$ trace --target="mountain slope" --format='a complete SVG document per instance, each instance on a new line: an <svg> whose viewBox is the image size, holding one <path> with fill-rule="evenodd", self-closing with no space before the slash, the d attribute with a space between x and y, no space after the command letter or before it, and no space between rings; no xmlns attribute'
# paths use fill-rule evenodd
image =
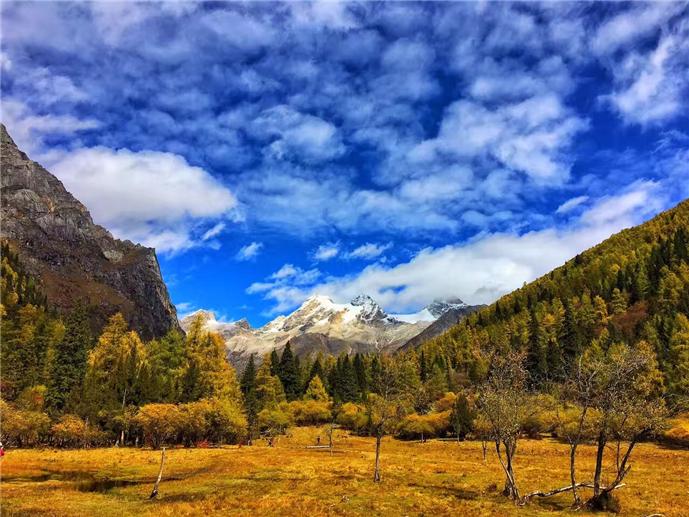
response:
<svg viewBox="0 0 689 517"><path fill-rule="evenodd" d="M453 326L457 324L472 313L486 306L484 305L471 306L464 304L462 306L458 304L446 308L439 316L439 317L417 335L412 338L403 345L399 350L406 350L416 348L428 341L436 337L441 335Z"/></svg>
<svg viewBox="0 0 689 517"><path fill-rule="evenodd" d="M444 334L419 347L428 355L445 357L466 378L472 381L480 380L488 365L485 358L493 351L503 352L509 349L518 349L526 353L529 370L536 379L556 376L584 350L591 346L608 347L612 342L623 341L633 344L641 340L647 341L656 351L658 363L665 376L665 387L672 394L689 396L689 200L641 225L618 233L535 281L503 297L493 304L473 314Z"/></svg>
<svg viewBox="0 0 689 517"><path fill-rule="evenodd" d="M258 329L251 328L246 321L227 323L218 322L212 313L199 311L182 319L182 328L188 328L194 317L204 318L206 328L215 330L225 337L229 358L237 365L243 364L253 352L259 356L282 347L290 340L293 352L302 356L319 353L336 355L343 353L395 351L433 323L434 319L450 310L464 309L468 307L460 301L435 302L416 315L390 316L369 296L361 295L346 304L339 304L324 296L312 296L290 315L280 316Z"/></svg>
<svg viewBox="0 0 689 517"><path fill-rule="evenodd" d="M155 251L130 242L115 239L108 231L94 223L86 207L73 197L57 178L17 148L4 126L0 124L0 163L2 212L2 226L0 236L19 256L27 272L38 279L51 307L61 311L69 310L81 301L91 307L94 327L100 327L113 312L121 311L132 327L146 339L163 335L171 328L178 328L175 308L170 301L166 287L162 279Z"/></svg>

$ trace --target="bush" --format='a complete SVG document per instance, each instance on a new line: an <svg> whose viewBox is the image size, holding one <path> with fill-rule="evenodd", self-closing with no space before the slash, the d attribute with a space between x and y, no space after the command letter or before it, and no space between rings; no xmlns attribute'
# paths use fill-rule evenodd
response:
<svg viewBox="0 0 689 517"><path fill-rule="evenodd" d="M337 415L336 420L337 423L350 430L357 432L361 432L368 427L368 416L366 410L363 406L349 402L342 405Z"/></svg>
<svg viewBox="0 0 689 517"><path fill-rule="evenodd" d="M50 427L50 418L44 413L37 411L30 411L17 409L4 401L0 401L0 434L5 443L16 447L33 446L42 442L46 436Z"/></svg>
<svg viewBox="0 0 689 517"><path fill-rule="evenodd" d="M182 420L180 410L178 406L174 404L147 404L140 408L134 420L135 424L139 426L143 432L144 438L155 449L159 448L162 444L174 441L179 430Z"/></svg>
<svg viewBox="0 0 689 517"><path fill-rule="evenodd" d="M398 429L398 437L406 439L414 439L435 437L445 435L451 429L450 420L451 411L447 410L439 413L431 413L424 415L420 415L415 413L407 416L402 420Z"/></svg>
<svg viewBox="0 0 689 517"><path fill-rule="evenodd" d="M661 441L676 446L689 448L689 413L685 413L669 421L670 428L661 435Z"/></svg>
<svg viewBox="0 0 689 517"><path fill-rule="evenodd" d="M60 418L60 420L52 426L50 431L53 443L60 447L87 447L105 444L107 440L107 433L93 427L76 415L66 414Z"/></svg>
<svg viewBox="0 0 689 517"><path fill-rule="evenodd" d="M205 402L205 413L204 413L206 432L205 438L210 441L216 443L237 443L245 438L248 424L245 416L240 408L235 404L227 400L217 399L212 399L199 402Z"/></svg>
<svg viewBox="0 0 689 517"><path fill-rule="evenodd" d="M273 434L277 433L281 434L285 432L285 430L293 424L292 418L288 408L284 402L277 408L261 410L258 415L258 422L260 430Z"/></svg>
<svg viewBox="0 0 689 517"><path fill-rule="evenodd" d="M332 414L330 410L330 403L316 400L304 400L302 401L294 401L289 403L289 410L292 417L297 425L315 425L329 422L332 418Z"/></svg>

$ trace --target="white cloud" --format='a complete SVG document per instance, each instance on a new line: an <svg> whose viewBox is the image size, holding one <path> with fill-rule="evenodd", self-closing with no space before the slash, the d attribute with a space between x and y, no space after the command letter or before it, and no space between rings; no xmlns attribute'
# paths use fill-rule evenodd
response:
<svg viewBox="0 0 689 517"><path fill-rule="evenodd" d="M358 273L342 277L328 277L324 281L307 284L290 282L288 275L280 283L266 283L250 288L249 292L263 293L264 298L276 301L274 312L284 311L295 307L311 294L326 294L338 301L344 302L361 293L370 294L390 312L416 310L434 299L458 296L468 303L488 303L555 268L582 251L600 242L615 232L638 223L662 208L664 199L653 182L638 182L618 196L604 198L596 201L591 208L567 228L551 228L519 234L509 233L484 234L466 243L422 250L408 262L389 267L378 264L370 265Z"/></svg>
<svg viewBox="0 0 689 517"><path fill-rule="evenodd" d="M582 215L581 220L589 225L606 224L612 221L628 220L635 214L642 214L661 210L663 198L658 194L659 184L651 181L640 181L630 186L625 193L613 196L606 196L602 198L591 208Z"/></svg>
<svg viewBox="0 0 689 517"><path fill-rule="evenodd" d="M446 109L437 138L424 141L411 151L410 159L423 162L436 157L438 153L450 153L458 157L471 158L486 154L511 169L523 172L537 181L560 182L568 178L571 161L566 152L574 137L588 126L586 121L578 117L565 107L556 95L546 94L515 103L504 104L494 109L490 109L480 104L466 100L457 101Z"/></svg>
<svg viewBox="0 0 689 517"><path fill-rule="evenodd" d="M313 285L321 276L321 272L317 269L304 270L291 264L287 263L282 266L278 271L268 276L266 282L254 282L245 290L249 294L262 294L265 299L272 300L276 302L275 306L268 312L271 314L284 311L294 306L294 300L299 299L301 302L307 296L303 296L305 286Z"/></svg>
<svg viewBox="0 0 689 517"><path fill-rule="evenodd" d="M313 258L317 261L326 261L330 260L334 258L339 254L340 250L340 243L329 243L320 245L313 253Z"/></svg>
<svg viewBox="0 0 689 517"><path fill-rule="evenodd" d="M591 47L597 54L602 55L613 53L620 48L635 42L640 38L647 36L658 31L669 18L684 8L684 4L680 2L653 2L649 3L642 3L607 20L598 28L591 41Z"/></svg>
<svg viewBox="0 0 689 517"><path fill-rule="evenodd" d="M244 246L238 251L235 257L237 261L248 261L254 259L260 252L263 247L263 243L257 242L252 242Z"/></svg>
<svg viewBox="0 0 689 517"><path fill-rule="evenodd" d="M572 198L563 203L557 208L556 213L561 214L569 213L577 207L589 200L589 196L577 196L579 197Z"/></svg>
<svg viewBox="0 0 689 517"><path fill-rule="evenodd" d="M368 260L376 258L392 247L392 243L383 244L365 243L345 255L346 258L353 259L363 259Z"/></svg>
<svg viewBox="0 0 689 517"><path fill-rule="evenodd" d="M62 180L68 190L89 208L95 221L109 229L117 236L154 247L161 252L173 252L185 250L218 234L222 229L217 223L209 230L201 230L206 222L231 217L237 200L229 190L203 169L189 165L185 159L175 154L152 151L133 152L126 149L114 150L103 147L77 149L59 156L50 168L55 175Z"/></svg>
<svg viewBox="0 0 689 517"><path fill-rule="evenodd" d="M686 70L689 65L689 22L686 27L682 26L677 33L662 37L653 51L644 54L635 52L627 56L621 64L614 68L616 88L610 95L603 96L619 113L625 121L642 125L663 121L678 115L686 104L685 100L689 86L689 80L686 75Z"/></svg>
<svg viewBox="0 0 689 517"><path fill-rule="evenodd" d="M269 152L273 157L281 159L290 154L295 154L309 160L320 160L331 159L340 155L345 151L337 129L334 125L318 117L301 113L285 105L280 105L263 111L252 123L250 128L254 136L266 140L272 140L268 147Z"/></svg>
<svg viewBox="0 0 689 517"><path fill-rule="evenodd" d="M71 115L38 115L32 112L25 103L12 98L3 98L0 107L2 120L18 147L31 156L34 160L41 161L48 159L51 153L46 153L43 144L43 138L47 135L55 134L66 135L77 133L81 131L98 128L101 124L93 118L81 119Z"/></svg>
<svg viewBox="0 0 689 517"><path fill-rule="evenodd" d="M204 233L201 238L202 241L206 241L213 238L217 236L226 228L226 224L223 222L219 222Z"/></svg>

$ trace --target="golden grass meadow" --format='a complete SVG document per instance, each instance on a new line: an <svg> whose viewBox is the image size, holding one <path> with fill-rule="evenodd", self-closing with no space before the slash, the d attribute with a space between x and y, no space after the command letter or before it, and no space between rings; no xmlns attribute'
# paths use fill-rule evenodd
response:
<svg viewBox="0 0 689 517"><path fill-rule="evenodd" d="M483 463L481 442L430 441L423 443L384 438L382 453L383 482L377 485L371 482L375 439L355 436L341 430L335 432L333 452L305 448L315 442L317 436L326 437L324 428L296 428L286 437L281 437L272 449L262 439L253 446L200 449L169 448L158 500L148 500L159 467L161 452L148 449L115 448L80 450L29 449L11 450L2 460L1 502L3 515L101 515L202 515L456 515L467 516L490 515L550 515L554 510L573 515L589 515L585 512L569 510L571 494L533 501L525 507L517 507L498 492L504 477L493 452L489 450L487 462ZM622 515L639 516L654 514L679 517L689 515L689 451L643 443L634 453L632 470L626 480L627 485L616 492L622 503ZM517 455L517 479L523 492L568 485L567 446L550 439L521 441ZM580 480L591 477L594 447L583 446L580 455Z"/></svg>

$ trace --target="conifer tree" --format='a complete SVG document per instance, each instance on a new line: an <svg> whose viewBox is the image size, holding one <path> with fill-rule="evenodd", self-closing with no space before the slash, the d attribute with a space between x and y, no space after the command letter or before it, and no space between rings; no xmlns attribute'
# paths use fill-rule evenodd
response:
<svg viewBox="0 0 689 517"><path fill-rule="evenodd" d="M369 383L368 374L365 361L361 354L357 353L354 358L353 365L355 372L357 383L357 390L362 398L368 393L369 389Z"/></svg>
<svg viewBox="0 0 689 517"><path fill-rule="evenodd" d="M247 418L249 439L251 440L255 434L257 424L258 410L258 403L256 371L254 354L251 354L249 361L243 372L241 380L241 389L243 396L245 410Z"/></svg>
<svg viewBox="0 0 689 517"><path fill-rule="evenodd" d="M290 342L287 342L279 362L277 374L281 381L288 401L295 400L299 397L301 389L300 390L298 360L292 352Z"/></svg>
<svg viewBox="0 0 689 517"><path fill-rule="evenodd" d="M93 344L93 339L89 325L88 314L83 304L78 306L67 315L65 322L65 331L63 339L56 345L48 369L48 380L46 398L46 405L52 412L60 412L64 410L69 400L75 396L75 392L81 387L86 370L88 354Z"/></svg>

